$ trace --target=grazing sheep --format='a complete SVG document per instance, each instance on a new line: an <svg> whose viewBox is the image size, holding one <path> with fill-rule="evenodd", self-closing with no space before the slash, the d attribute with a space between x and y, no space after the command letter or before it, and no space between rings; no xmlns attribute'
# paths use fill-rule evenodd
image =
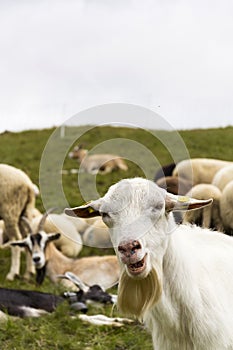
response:
<svg viewBox="0 0 233 350"><path fill-rule="evenodd" d="M182 161L178 163L173 171L173 176L178 176L187 179L195 185L201 183L212 183L213 178L216 173L222 168L233 164L232 162L215 159L201 158L195 158L191 159L187 159Z"/></svg>
<svg viewBox="0 0 233 350"><path fill-rule="evenodd" d="M175 210L189 210L210 204L212 200L198 200L170 194L160 188L154 183L145 179L136 178L122 180L111 187L104 197L83 206L64 210L69 215L76 215L82 217L101 215L109 229L113 245L117 254L121 268L121 274L118 291L118 307L125 314L135 316L145 322L152 334L154 349L166 349L179 350L183 349L214 350L233 350L233 344L233 239L226 235L196 226L184 225L176 225L171 212Z"/></svg>
<svg viewBox="0 0 233 350"><path fill-rule="evenodd" d="M229 182L233 180L233 165L229 165L231 166L223 167L225 168L219 170L216 174L213 179L212 184L216 186L222 191Z"/></svg>
<svg viewBox="0 0 233 350"><path fill-rule="evenodd" d="M196 224L205 228L211 228L222 232L223 228L222 221L220 213L220 199L222 195L221 191L215 186L210 184L198 184L191 189L185 196L193 197L197 199L205 200L209 198L213 199L212 205L196 210L186 212L183 219L183 223L189 223Z"/></svg>
<svg viewBox="0 0 233 350"><path fill-rule="evenodd" d="M69 157L73 159L77 159L81 164L80 165L80 171L86 172L91 174L95 174L99 173L104 174L111 172L114 170L119 169L126 171L128 170L128 167L122 158L116 155L108 154L102 154L88 155L88 150L84 149L80 146L76 146L73 151L69 153Z"/></svg>
<svg viewBox="0 0 233 350"><path fill-rule="evenodd" d="M160 187L165 189L170 193L183 195L187 193L191 188L192 187L192 183L188 180L184 179L180 177L174 176L168 176L161 178L156 181L156 184Z"/></svg>
<svg viewBox="0 0 233 350"><path fill-rule="evenodd" d="M60 232L61 234L59 239L55 241L56 247L65 255L69 257L77 257L82 249L82 240L81 236L77 230L74 223L66 216L59 214L52 213L45 217L45 221L43 224L43 228L46 233L55 233ZM33 219L31 223L32 232L36 232L38 226L43 216L44 215L40 214Z"/></svg>
<svg viewBox="0 0 233 350"><path fill-rule="evenodd" d="M41 285L46 275L54 282L58 282L59 278L58 275L64 275L68 270L76 275L86 284L90 286L96 284L97 284L104 290L117 283L120 272L117 257L113 255L105 256L95 256L72 259L65 256L57 249L52 242L60 238L60 233L49 233L47 234L41 229L45 218L45 214L38 228L33 235L32 231L25 239L13 242L12 245L16 245L22 247L26 247L30 253L37 272L37 283ZM62 281L65 286L71 288L75 287L68 281Z"/></svg>
<svg viewBox="0 0 233 350"><path fill-rule="evenodd" d="M157 182L157 180L164 177L171 176L174 169L176 165L175 163L172 163L165 165L158 169L154 177L154 182Z"/></svg>
<svg viewBox="0 0 233 350"><path fill-rule="evenodd" d="M10 242L11 241L18 240L22 238L19 225L21 216L25 215L30 221L32 216L32 212L35 205L35 189L34 185L28 176L22 171L12 166L4 164L0 164L0 191L1 195L0 202L0 217L4 222L5 227L4 234ZM9 280L13 280L16 275L19 275L20 269L20 247L11 247L11 265L10 270L6 277ZM25 277L28 277L33 270L31 265L29 262L26 269Z"/></svg>
<svg viewBox="0 0 233 350"><path fill-rule="evenodd" d="M226 231L226 233L233 234L233 180L227 184L223 190L221 199L220 200L220 212L224 228Z"/></svg>

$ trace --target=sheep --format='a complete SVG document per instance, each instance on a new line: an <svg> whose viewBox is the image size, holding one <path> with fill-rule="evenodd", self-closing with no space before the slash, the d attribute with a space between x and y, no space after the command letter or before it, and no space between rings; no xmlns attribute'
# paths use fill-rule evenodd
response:
<svg viewBox="0 0 233 350"><path fill-rule="evenodd" d="M204 200L210 198L214 199L212 205L192 211L187 211L183 218L183 223L191 223L199 225L206 228L211 228L219 231L223 231L223 226L221 217L220 212L220 199L222 195L221 191L215 186L211 184L199 184L195 186L187 193L186 192L186 196L193 197L197 199L201 199Z"/></svg>
<svg viewBox="0 0 233 350"><path fill-rule="evenodd" d="M76 159L80 162L80 171L85 172L92 174L97 174L98 172L102 174L106 174L112 172L113 170L120 169L126 171L128 170L128 167L122 158L116 155L108 154L100 154L88 155L88 150L84 149L80 146L75 146L72 152L69 153L69 158Z"/></svg>
<svg viewBox="0 0 233 350"><path fill-rule="evenodd" d="M60 232L61 234L60 238L57 240L55 242L56 247L65 255L69 257L77 257L82 249L83 243L82 245L82 240L81 236L77 230L74 223L66 216L59 214L51 213L45 218L45 222L43 224L43 228L46 233L53 233ZM32 220L31 225L32 231L36 230L43 216L41 213Z"/></svg>
<svg viewBox="0 0 233 350"><path fill-rule="evenodd" d="M223 167L225 168L219 170L215 175L213 179L212 184L216 186L222 191L229 182L233 180L233 165L229 165L231 166Z"/></svg>
<svg viewBox="0 0 233 350"><path fill-rule="evenodd" d="M233 180L227 184L223 190L222 195L220 201L220 212L224 228L226 231L226 233L228 233L232 235L233 231Z"/></svg>
<svg viewBox="0 0 233 350"><path fill-rule="evenodd" d="M57 249L52 242L60 238L60 233L46 233L42 230L42 226L40 222L38 229L33 233L30 227L30 234L25 239L12 242L11 244L15 246L24 247L30 252L32 260L35 266L37 274L36 280L38 284L42 283L46 274L52 282L57 283L59 280L59 275L64 275L68 270L76 275L86 284L90 286L96 284L97 284L104 290L118 282L120 270L116 255L96 256L72 259L65 256ZM63 285L72 288L75 286L68 281L63 280ZM46 216L42 217L42 224Z"/></svg>
<svg viewBox="0 0 233 350"><path fill-rule="evenodd" d="M167 177L162 177L156 181L156 184L160 187L165 189L169 192L175 194L185 195L191 188L192 187L192 183L188 180L184 179L180 177L174 176L165 176Z"/></svg>
<svg viewBox="0 0 233 350"><path fill-rule="evenodd" d="M191 159L187 159L179 162L173 171L172 176L178 176L187 180L191 182L195 185L201 183L212 183L213 178L216 173L221 169L225 167L233 164L233 162L220 160L216 159L200 158L195 158Z"/></svg>
<svg viewBox="0 0 233 350"><path fill-rule="evenodd" d="M9 241L18 240L22 238L19 225L20 223L20 218L22 214L30 220L32 216L32 212L35 205L35 189L34 185L28 176L21 170L6 164L0 164L0 191L1 195L0 202L0 217L4 222L5 229L4 234ZM10 270L6 277L7 280L13 280L16 275L19 275L20 269L20 251L19 247L11 247L11 265ZM33 270L30 263L27 263L26 271L24 275L27 279Z"/></svg>
<svg viewBox="0 0 233 350"><path fill-rule="evenodd" d="M199 200L187 197L173 195L160 188L150 180L138 178L125 179L111 186L105 195L101 198L79 207L65 209L66 214L80 217L97 216L101 215L110 232L112 242L119 260L121 271L118 292L118 307L123 314L136 317L145 323L152 333L154 349L178 350L182 349L215 350L233 350L233 344L233 239L229 236L193 225L176 225L170 212L180 210L190 210L211 204L212 200Z"/></svg>

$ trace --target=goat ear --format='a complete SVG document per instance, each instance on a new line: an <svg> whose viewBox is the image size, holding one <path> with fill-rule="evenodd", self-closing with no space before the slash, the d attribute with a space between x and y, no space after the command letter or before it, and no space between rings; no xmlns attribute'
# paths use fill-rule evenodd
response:
<svg viewBox="0 0 233 350"><path fill-rule="evenodd" d="M212 204L213 200L212 198L204 200L200 200L186 196L184 196L174 195L169 193L166 195L165 202L165 208L167 212L174 211L184 211L198 209L208 205Z"/></svg>
<svg viewBox="0 0 233 350"><path fill-rule="evenodd" d="M28 246L27 241L25 238L24 240L18 241L14 241L10 242L10 245L13 246L27 247Z"/></svg>
<svg viewBox="0 0 233 350"><path fill-rule="evenodd" d="M61 234L59 233L51 233L47 234L47 240L48 242L56 240L60 238Z"/></svg>
<svg viewBox="0 0 233 350"><path fill-rule="evenodd" d="M100 213L98 209L99 208L99 204L97 204L97 201L91 201L91 202L84 204L84 205L72 208L66 208L64 211L66 215L76 217L86 218L90 218L98 216L100 216Z"/></svg>

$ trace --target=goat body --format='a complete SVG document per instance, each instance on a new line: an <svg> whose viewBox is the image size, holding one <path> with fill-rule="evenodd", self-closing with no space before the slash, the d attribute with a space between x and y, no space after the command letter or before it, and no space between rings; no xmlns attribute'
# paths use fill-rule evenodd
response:
<svg viewBox="0 0 233 350"><path fill-rule="evenodd" d="M109 227L110 235L118 257L121 268L121 273L118 292L118 306L123 313L136 317L145 322L152 334L154 349L177 350L233 350L233 242L232 238L225 235L195 226L184 225L176 226L171 211L188 210L211 204L211 200L200 200L169 194L152 182L144 179L137 178L123 180L111 187L104 197L83 206L65 210L68 215L76 215L81 217L91 215L102 215L103 220Z"/></svg>
<svg viewBox="0 0 233 350"><path fill-rule="evenodd" d="M51 294L34 291L26 290L19 290L4 288L0 288L0 311L7 311L8 314L12 316L26 317L30 316L33 317L37 317L43 314L54 311L59 303L64 302L64 298Z"/></svg>
<svg viewBox="0 0 233 350"><path fill-rule="evenodd" d="M68 270L76 275L86 284L90 286L96 284L103 288L104 290L117 283L120 273L118 261L116 255L100 256L94 256L74 259L64 256L55 246L52 241L59 238L61 234L47 234L43 231L34 234L30 234L25 240L13 242L12 244L27 248L30 252L37 271L37 282L42 283L46 274L53 282L58 282L59 275L64 275ZM73 283L64 280L64 285L67 287L74 288Z"/></svg>

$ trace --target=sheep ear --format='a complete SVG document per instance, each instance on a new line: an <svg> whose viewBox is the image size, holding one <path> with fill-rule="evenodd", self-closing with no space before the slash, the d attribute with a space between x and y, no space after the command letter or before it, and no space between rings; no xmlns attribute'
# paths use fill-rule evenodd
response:
<svg viewBox="0 0 233 350"><path fill-rule="evenodd" d="M98 216L100 216L100 213L98 209L99 208L99 204L96 203L99 201L91 201L91 202L84 204L84 205L72 208L66 208L64 211L66 215L76 217L86 218L90 218Z"/></svg>
<svg viewBox="0 0 233 350"><path fill-rule="evenodd" d="M212 198L204 200L200 200L186 196L172 195L174 194L167 193L165 200L165 208L167 212L174 211L184 211L198 209L208 205L212 204L213 200Z"/></svg>

